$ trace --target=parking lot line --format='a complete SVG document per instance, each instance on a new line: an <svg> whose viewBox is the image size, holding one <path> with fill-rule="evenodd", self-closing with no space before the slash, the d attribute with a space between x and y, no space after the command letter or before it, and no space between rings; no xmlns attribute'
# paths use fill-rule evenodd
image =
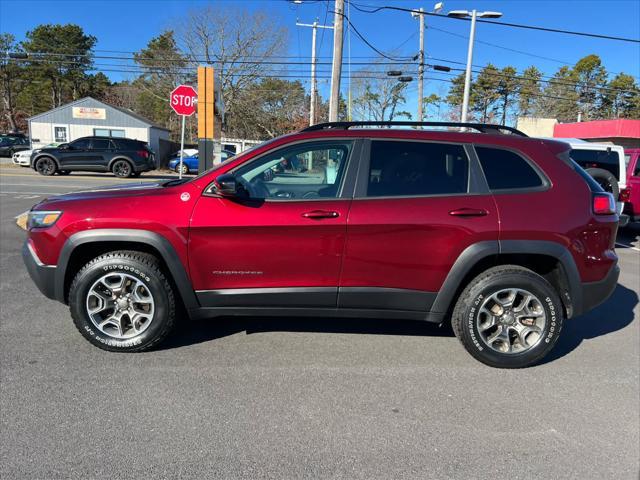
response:
<svg viewBox="0 0 640 480"><path fill-rule="evenodd" d="M20 192L14 191L10 191L0 190L0 194L4 195L5 194L29 195L41 196L42 195L55 195L58 193L56 192L38 192L24 191Z"/></svg>
<svg viewBox="0 0 640 480"><path fill-rule="evenodd" d="M640 248L627 244L622 243L620 242L616 242L615 244L622 247L629 248L633 250L638 251L640 252Z"/></svg>

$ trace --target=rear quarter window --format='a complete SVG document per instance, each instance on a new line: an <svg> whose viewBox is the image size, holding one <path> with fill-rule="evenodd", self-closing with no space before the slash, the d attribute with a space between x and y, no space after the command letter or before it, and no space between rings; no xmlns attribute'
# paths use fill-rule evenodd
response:
<svg viewBox="0 0 640 480"><path fill-rule="evenodd" d="M586 170L592 168L597 168L606 170L610 172L619 180L620 178L620 158L618 152L611 150L591 150L575 148L570 151L570 157L579 165Z"/></svg>
<svg viewBox="0 0 640 480"><path fill-rule="evenodd" d="M476 146L475 149L478 156L489 187L492 190L536 189L545 185L544 181L532 166L521 156L513 151L488 147L480 147Z"/></svg>

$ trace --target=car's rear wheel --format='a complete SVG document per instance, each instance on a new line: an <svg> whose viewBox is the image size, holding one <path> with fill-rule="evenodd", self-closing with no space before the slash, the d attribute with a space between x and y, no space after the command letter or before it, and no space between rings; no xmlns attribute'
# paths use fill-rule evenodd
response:
<svg viewBox="0 0 640 480"><path fill-rule="evenodd" d="M178 163L175 168L176 173L188 174L189 170L187 165L183 163L182 168L181 167L179 163Z"/></svg>
<svg viewBox="0 0 640 480"><path fill-rule="evenodd" d="M85 338L101 349L112 351L135 352L147 350L157 345L168 335L174 324L175 318L175 300L172 288L164 274L157 259L149 254L131 251L115 251L97 257L84 266L76 275L69 289L69 304L72 317L76 326Z"/></svg>
<svg viewBox="0 0 640 480"><path fill-rule="evenodd" d="M452 326L455 334L470 354L480 361L490 366L502 368L520 368L533 365L550 352L557 340L563 325L564 315L562 304L554 288L542 277L529 269L512 265L493 267L473 279L461 294L456 304L452 317Z"/></svg>
<svg viewBox="0 0 640 480"><path fill-rule="evenodd" d="M133 172L133 168L129 162L125 160L119 160L114 163L112 167L112 171L115 176L122 178L127 178L131 176Z"/></svg>
<svg viewBox="0 0 640 480"><path fill-rule="evenodd" d="M35 167L37 172L42 175L49 176L54 175L57 169L57 165L53 159L49 157L42 157L36 161Z"/></svg>

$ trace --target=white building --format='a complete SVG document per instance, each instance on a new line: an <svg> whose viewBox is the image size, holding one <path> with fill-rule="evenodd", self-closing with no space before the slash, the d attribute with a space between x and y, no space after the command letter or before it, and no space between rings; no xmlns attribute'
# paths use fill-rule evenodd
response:
<svg viewBox="0 0 640 480"><path fill-rule="evenodd" d="M52 143L66 143L81 137L92 136L100 136L123 137L147 142L149 146L157 155L161 155L161 144L169 141L169 130L153 123L149 120L127 109L110 105L90 97L86 97L29 118L29 132L33 149Z"/></svg>

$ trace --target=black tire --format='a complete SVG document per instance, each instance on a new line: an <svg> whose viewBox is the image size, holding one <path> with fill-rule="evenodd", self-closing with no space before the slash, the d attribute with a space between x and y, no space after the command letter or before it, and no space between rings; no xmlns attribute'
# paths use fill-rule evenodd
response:
<svg viewBox="0 0 640 480"><path fill-rule="evenodd" d="M42 157L36 161L35 168L38 173L45 176L51 176L55 174L57 170L57 166L55 162L52 158L48 157Z"/></svg>
<svg viewBox="0 0 640 480"><path fill-rule="evenodd" d="M126 160L117 160L112 166L112 171L115 176L122 178L129 178L133 173L133 168L130 162Z"/></svg>
<svg viewBox="0 0 640 480"><path fill-rule="evenodd" d="M71 172L68 170L59 170L57 173L62 176L65 176L70 174Z"/></svg>
<svg viewBox="0 0 640 480"><path fill-rule="evenodd" d="M168 280L164 274L156 257L149 254L133 251L115 251L100 256L92 260L77 273L70 287L69 294L69 307L75 325L82 335L91 343L104 350L122 352L139 352L151 349L161 343L171 331L175 323L176 309L174 292ZM152 297L154 304L153 315L146 329L130 338L120 339L113 337L98 329L91 319L87 309L87 299L92 286L106 274L129 274L142 282Z"/></svg>
<svg viewBox="0 0 640 480"><path fill-rule="evenodd" d="M554 288L543 277L528 269L514 265L505 265L491 268L479 275L470 282L458 298L452 317L452 329L465 348L474 358L487 365L499 368L522 368L536 364L552 350L559 337L564 321L564 310L560 299ZM539 335L531 347L518 353L506 353L498 352L485 341L478 327L481 305L497 292L505 289L522 289L531 293L538 301L542 311L546 316L546 322ZM506 327L495 326L501 330Z"/></svg>
<svg viewBox="0 0 640 480"><path fill-rule="evenodd" d="M619 187L618 182L614 174L605 169L595 168L590 168L585 171L607 192L612 193L615 201L618 201L619 195Z"/></svg>

